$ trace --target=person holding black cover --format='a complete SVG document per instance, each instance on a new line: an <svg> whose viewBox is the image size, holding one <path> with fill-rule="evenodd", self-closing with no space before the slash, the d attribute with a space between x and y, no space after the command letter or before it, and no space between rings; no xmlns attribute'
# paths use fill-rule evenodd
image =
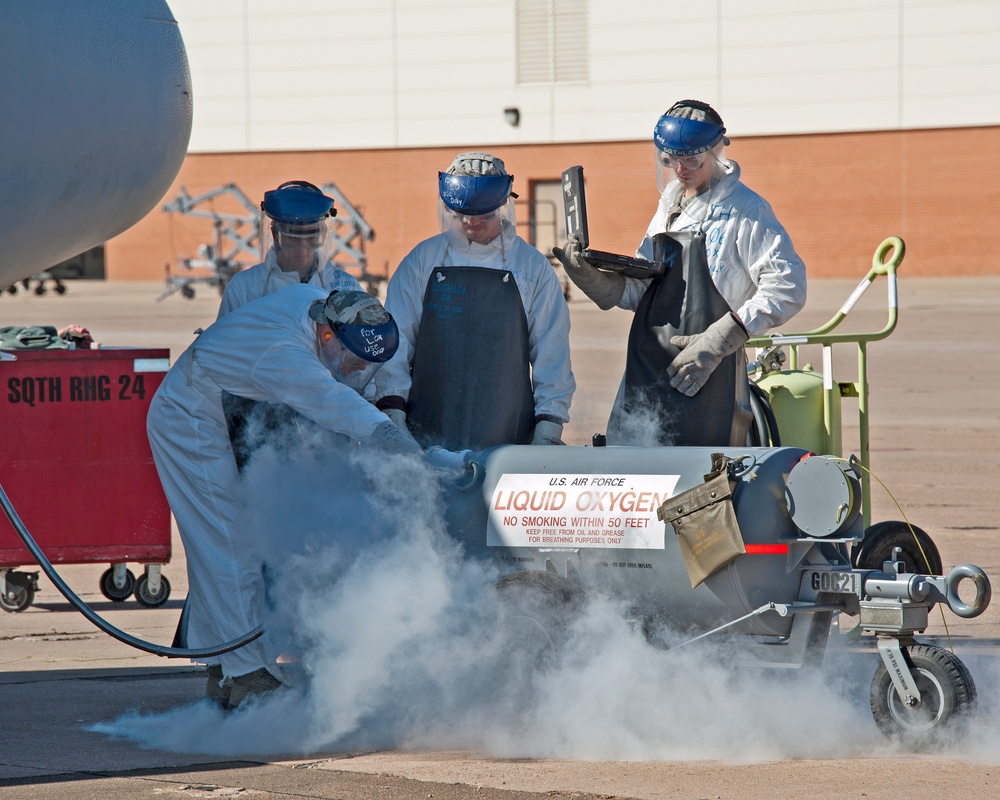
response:
<svg viewBox="0 0 1000 800"><path fill-rule="evenodd" d="M570 277L602 310L616 306L637 312L630 335L626 372L609 424L609 439L628 440L626 420L638 410L652 411L658 418L672 420L676 412L688 423L667 437L674 444L744 444L750 416L742 348L749 337L760 335L789 321L806 301L806 268L767 201L742 183L740 165L724 156L729 140L721 117L709 104L694 100L681 100L661 116L654 131L660 201L636 255L650 260L665 260L670 249L682 247L681 267L653 279L637 279L599 270L580 256L579 244L571 240L559 255ZM691 404L677 398L693 399L709 387L713 392ZM727 359L731 367L714 377Z"/></svg>

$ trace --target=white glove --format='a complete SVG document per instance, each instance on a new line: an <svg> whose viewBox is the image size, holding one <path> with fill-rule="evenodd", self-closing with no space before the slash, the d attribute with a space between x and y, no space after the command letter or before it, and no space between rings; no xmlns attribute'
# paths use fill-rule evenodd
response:
<svg viewBox="0 0 1000 800"><path fill-rule="evenodd" d="M553 247L553 253L562 264L571 280L602 310L607 310L617 305L624 292L626 283L624 275L600 270L580 255L581 247L575 236L570 236L564 249Z"/></svg>
<svg viewBox="0 0 1000 800"><path fill-rule="evenodd" d="M473 451L468 449L457 452L447 450L439 446L431 446L425 452L426 461L433 466L444 470L457 472L464 467L467 457L471 455Z"/></svg>
<svg viewBox="0 0 1000 800"><path fill-rule="evenodd" d="M541 420L535 424L531 445L564 445L565 443L561 441L562 424L557 423L546 420Z"/></svg>
<svg viewBox="0 0 1000 800"><path fill-rule="evenodd" d="M422 454L422 449L412 437L399 428L390 420L386 420L377 427L368 440L368 444L388 452L404 454Z"/></svg>
<svg viewBox="0 0 1000 800"><path fill-rule="evenodd" d="M711 325L701 334L686 336L672 336L669 343L682 349L667 368L667 373L670 378L670 386L686 396L691 397L697 394L724 357L736 351L745 344L749 337L743 325L733 313L729 313Z"/></svg>
<svg viewBox="0 0 1000 800"><path fill-rule="evenodd" d="M414 438L408 428L406 422L406 414L402 409L390 408L382 411L396 427L408 437L412 439Z"/></svg>

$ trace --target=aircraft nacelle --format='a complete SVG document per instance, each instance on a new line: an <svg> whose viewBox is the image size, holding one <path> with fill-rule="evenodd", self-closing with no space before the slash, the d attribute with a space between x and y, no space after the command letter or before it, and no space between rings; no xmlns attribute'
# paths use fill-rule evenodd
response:
<svg viewBox="0 0 1000 800"><path fill-rule="evenodd" d="M0 74L4 86L0 123L0 287L10 285L116 236L145 216L167 192L185 157L192 124L191 78L183 42L174 16L164 0L104 0L82 3L77 0L36 0L7 7L0 31Z"/></svg>

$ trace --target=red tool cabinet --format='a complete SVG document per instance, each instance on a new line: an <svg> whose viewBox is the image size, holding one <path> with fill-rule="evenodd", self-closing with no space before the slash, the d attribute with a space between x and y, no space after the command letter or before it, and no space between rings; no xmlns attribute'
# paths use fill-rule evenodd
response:
<svg viewBox="0 0 1000 800"><path fill-rule="evenodd" d="M150 402L169 366L169 349L106 348L94 350L0 351L0 481L18 515L47 558L54 564L107 562L111 566L101 579L101 590L110 600L125 600L133 591L140 604L160 606L169 596L169 584L159 568L171 558L170 512L154 465L146 433L146 418ZM21 611L32 603L38 573L13 572L13 568L36 563L5 515L0 514L0 606L7 611ZM137 582L125 562L140 562L146 570Z"/></svg>

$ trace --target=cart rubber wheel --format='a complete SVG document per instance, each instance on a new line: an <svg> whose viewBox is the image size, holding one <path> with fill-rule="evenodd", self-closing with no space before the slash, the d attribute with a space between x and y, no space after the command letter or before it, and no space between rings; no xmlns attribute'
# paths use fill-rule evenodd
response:
<svg viewBox="0 0 1000 800"><path fill-rule="evenodd" d="M136 583L135 576L130 570L126 570L125 583L120 589L115 586L114 581L113 568L110 568L102 574L100 581L100 589L103 595L108 599L114 602L123 602L133 593Z"/></svg>
<svg viewBox="0 0 1000 800"><path fill-rule="evenodd" d="M503 609L503 623L507 629L512 649L516 651L525 664L536 668L551 664L566 639L570 626L583 604L584 596L582 588L573 581L546 570L521 570L500 577L495 584Z"/></svg>
<svg viewBox="0 0 1000 800"><path fill-rule="evenodd" d="M855 568L881 571L884 562L891 559L893 547L899 547L902 551L902 558L907 572L934 575L942 575L942 562L938 549L929 535L917 526L912 526L912 531L907 523L900 521L883 521L870 526L865 533L863 540L852 549L852 563Z"/></svg>
<svg viewBox="0 0 1000 800"><path fill-rule="evenodd" d="M966 727L975 708L977 695L974 682L966 666L951 652L933 645L915 644L903 649L921 696L920 706L908 707L899 697L884 663L880 663L873 678L870 695L871 708L876 724L886 737L913 748L936 744L961 734Z"/></svg>
<svg viewBox="0 0 1000 800"><path fill-rule="evenodd" d="M582 600L582 589L577 583L545 570L521 570L504 575L497 580L495 585L502 598L525 608L547 608L561 613L576 608Z"/></svg>
<svg viewBox="0 0 1000 800"><path fill-rule="evenodd" d="M160 592L154 595L149 590L148 575L142 574L135 583L134 595L137 601L142 605L146 607L153 608L161 606L169 599L170 591L170 586L169 582L165 577L161 576L160 581Z"/></svg>
<svg viewBox="0 0 1000 800"><path fill-rule="evenodd" d="M12 586L8 582L8 591L6 594L0 593L0 607L4 611L10 613L17 613L23 611L32 605L35 594L31 586Z"/></svg>

